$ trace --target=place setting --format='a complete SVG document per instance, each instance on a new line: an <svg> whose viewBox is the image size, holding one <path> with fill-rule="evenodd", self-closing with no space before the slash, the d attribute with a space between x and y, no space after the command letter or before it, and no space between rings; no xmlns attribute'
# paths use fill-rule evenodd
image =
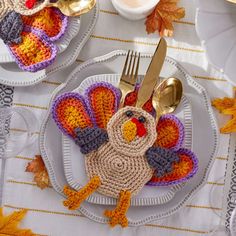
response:
<svg viewBox="0 0 236 236"><path fill-rule="evenodd" d="M132 225L142 225L153 220L169 216L179 210L188 199L205 183L216 154L218 143L218 130L207 93L204 88L195 81L191 77L176 61L166 56L166 41L162 38L159 43L153 57L132 52L115 51L109 54L94 59L77 67L70 75L66 84L61 85L51 98L50 108L41 127L40 138L40 148L42 157L48 170L51 183L54 189L65 197L65 205L74 210L78 209L89 218L102 223L108 222L113 225L114 217L109 221L109 217L123 204L119 197L119 191L123 192L122 185L126 189L140 175L139 184L133 184L134 196L130 196L130 205L127 209L127 221L123 226ZM156 124L156 131L160 138L156 140L160 153L155 154L151 150L155 150L155 137L149 141L151 155L165 155L172 153L175 157L170 157L174 164L165 164L171 169L164 169L161 161L154 164L159 168L159 177L157 171L144 178L147 165L153 161L147 158L142 165L138 164L138 158L137 153L143 153L141 142L136 146L142 135L147 137L154 134L141 134L147 132L145 126L134 116L135 112L144 114ZM136 124L129 121L129 117L143 129L137 137L125 128ZM79 137L83 137L83 130L89 134L95 132L82 141ZM202 139L202 131L198 129L199 121L206 132ZM119 120L124 118L124 124L117 123L113 116ZM104 146L105 154L99 154L99 150ZM76 194L78 194L78 203L70 198L71 195L77 199ZM200 120L195 118L198 113L202 114ZM166 132L173 132L168 139ZM135 163L128 159L128 152ZM137 149L132 151L132 142ZM175 172L174 165L181 172ZM122 141L115 141L116 137ZM106 145L110 146L106 152ZM125 138L124 133L130 136ZM148 120L143 115L143 120ZM92 143L88 143L91 138ZM155 130L154 126L151 130ZM117 155L117 151L121 156ZM91 186L95 186L93 190Z"/></svg>
<svg viewBox="0 0 236 236"><path fill-rule="evenodd" d="M0 234L11 235L77 235L93 231L99 236L107 233L115 236L147 233L151 235L215 235L219 233L234 233L236 193L234 184L236 164L235 151L236 111L235 106L236 102L234 85L235 29L234 17L236 6L236 0L196 0L196 10L190 2L174 0L75 0L0 0L0 184L2 188L0 192L0 223ZM17 228L25 216L24 224L31 229Z"/></svg>

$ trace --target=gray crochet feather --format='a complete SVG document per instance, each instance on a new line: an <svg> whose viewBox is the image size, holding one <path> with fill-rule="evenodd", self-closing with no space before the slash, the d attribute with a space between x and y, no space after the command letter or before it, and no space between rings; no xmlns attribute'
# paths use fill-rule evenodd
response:
<svg viewBox="0 0 236 236"><path fill-rule="evenodd" d="M18 44L22 42L21 33L23 29L23 23L20 14L13 11L11 11L4 17L0 23L0 37L4 42L4 43L9 45L13 43L14 43Z"/></svg>
<svg viewBox="0 0 236 236"><path fill-rule="evenodd" d="M97 149L106 142L108 141L108 135L106 131L100 128L96 127L87 127L83 129L78 128L74 130L77 136L76 136L75 140L76 144L80 147L80 149L83 154L87 154Z"/></svg>

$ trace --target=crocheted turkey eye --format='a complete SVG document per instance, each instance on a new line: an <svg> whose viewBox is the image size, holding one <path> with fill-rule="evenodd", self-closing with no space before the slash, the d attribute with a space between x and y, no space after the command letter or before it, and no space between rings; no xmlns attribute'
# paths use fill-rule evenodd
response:
<svg viewBox="0 0 236 236"><path fill-rule="evenodd" d="M125 113L127 117L132 117L133 116L133 112L129 110L125 112Z"/></svg>
<svg viewBox="0 0 236 236"><path fill-rule="evenodd" d="M138 119L140 123L144 123L146 120L146 118L144 116L140 116Z"/></svg>

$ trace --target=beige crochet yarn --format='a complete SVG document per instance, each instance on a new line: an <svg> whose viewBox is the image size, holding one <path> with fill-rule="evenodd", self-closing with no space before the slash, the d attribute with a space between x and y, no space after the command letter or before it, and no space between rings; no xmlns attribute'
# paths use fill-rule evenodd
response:
<svg viewBox="0 0 236 236"><path fill-rule="evenodd" d="M39 11L46 7L50 2L50 0L48 0L38 1L32 9L28 9L25 5L25 0L10 0L13 2L14 8L15 11L23 15L30 15L34 14Z"/></svg>
<svg viewBox="0 0 236 236"><path fill-rule="evenodd" d="M4 16L12 10L13 10L13 5L12 0L0 0L0 22L4 17Z"/></svg>
<svg viewBox="0 0 236 236"><path fill-rule="evenodd" d="M87 174L90 179L95 176L99 176L101 181L101 186L96 190L99 192L107 196L118 198L121 190L127 190L131 192L132 196L137 194L150 179L153 175L153 170L149 165L144 155L145 152L154 144L157 135L155 131L156 127L155 121L153 117L142 109L134 107L125 107L117 112L108 123L107 130L109 138L109 142L104 144L97 150L87 155L85 159L86 169ZM133 117L137 118L143 115L146 119L145 126L148 135L141 137L136 136L136 137L132 142L127 142L122 135L122 127L124 123L130 119L126 114L126 111L133 111Z"/></svg>

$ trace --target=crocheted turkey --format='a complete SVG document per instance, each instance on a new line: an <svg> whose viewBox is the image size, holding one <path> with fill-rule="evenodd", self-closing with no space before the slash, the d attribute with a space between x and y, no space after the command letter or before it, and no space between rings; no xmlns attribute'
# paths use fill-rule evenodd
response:
<svg viewBox="0 0 236 236"><path fill-rule="evenodd" d="M11 2L0 0L0 37L8 47L11 54L20 68L25 71L34 72L44 69L48 66L53 63L56 57L58 49L54 42L60 39L65 32L68 24L68 17L64 16L60 11L55 8L46 8L30 16L25 16L20 14L15 11L15 5Z"/></svg>
<svg viewBox="0 0 236 236"><path fill-rule="evenodd" d="M85 156L85 162L86 172L89 180L87 185L82 188L78 191L73 190L68 187L64 187L64 192L68 198L63 204L71 210L78 208L82 201L95 191L110 197L118 198L118 202L116 208L111 211L105 211L105 215L110 219L110 225L113 226L119 224L124 227L128 224L126 213L129 207L131 197L137 194L146 184L156 186L166 186L180 183L186 181L196 173L197 169L197 157L189 150L182 148L184 135L184 129L183 125L178 118L173 115L168 115L162 116L157 125L155 119L155 111L153 111L150 101L146 103L142 109L135 107L137 91L133 92L126 97L125 106L119 110L120 91L109 83L101 82L91 85L83 95L73 92L66 93L60 96L53 102L52 112L53 118L61 131L72 138L80 148L80 150Z"/></svg>

